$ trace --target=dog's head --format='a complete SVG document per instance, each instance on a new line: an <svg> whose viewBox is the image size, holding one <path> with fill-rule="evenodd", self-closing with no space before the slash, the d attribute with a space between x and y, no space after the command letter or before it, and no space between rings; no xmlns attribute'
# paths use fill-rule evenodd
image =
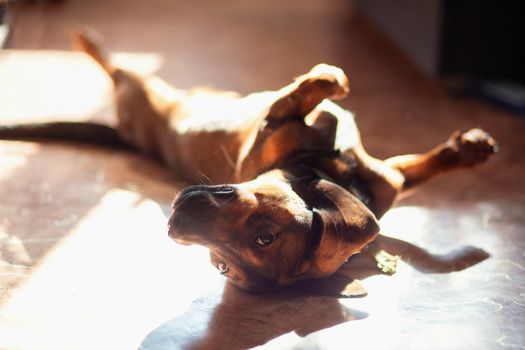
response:
<svg viewBox="0 0 525 350"><path fill-rule="evenodd" d="M233 284L250 291L262 291L289 284L300 279L324 277L333 273L352 255L358 252L375 237L379 229L375 216L352 194L338 185L311 175L298 177L287 171L274 170L260 176L254 180L236 185L216 186L192 186L181 191L176 198L173 207L173 213L169 220L169 236L178 242L188 244L200 244L209 248L213 265L230 279Z"/></svg>

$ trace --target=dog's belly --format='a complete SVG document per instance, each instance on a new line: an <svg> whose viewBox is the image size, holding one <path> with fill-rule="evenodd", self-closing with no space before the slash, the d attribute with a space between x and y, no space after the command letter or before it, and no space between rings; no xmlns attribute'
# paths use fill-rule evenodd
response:
<svg viewBox="0 0 525 350"><path fill-rule="evenodd" d="M129 118L128 122L138 124L128 128L135 131L132 137L134 142L149 153L158 154L173 171L191 183L201 183L218 184L235 182L240 150L255 130L259 130L278 94L272 91L255 93L242 98L232 93L220 93L204 90L184 94L183 98L174 92L168 97L158 93L158 84L148 84L147 95L150 103L142 104L151 107L151 113L142 113L134 118ZM326 130L320 130L320 139L332 139L334 148L343 151L351 149L360 142L353 115L329 100L326 100L316 107L317 111L326 112L333 117L335 128L326 135ZM120 102L125 101L127 95L134 101L141 90L136 88L120 94ZM282 152L300 153L302 148L309 149L316 146L299 144ZM126 108L127 112L122 114L134 116L137 110ZM140 134L150 135L149 140L143 141ZM144 118L146 114L153 117ZM150 128L155 129L146 132Z"/></svg>
<svg viewBox="0 0 525 350"><path fill-rule="evenodd" d="M235 170L239 155L239 150L252 130L258 129L261 122L267 115L271 103L275 98L275 92L256 93L239 99L235 94L227 95L204 91L193 94L187 97L183 104L177 106L169 117L168 135L161 146L164 159L176 173L180 174L189 181L197 183L218 184L235 182Z"/></svg>
<svg viewBox="0 0 525 350"><path fill-rule="evenodd" d="M241 98L233 93L219 93L205 90L201 91L197 91L190 94L185 98L183 103L179 103L170 116L170 128L180 135L201 133L205 132L209 133L218 132L238 132L250 126L251 124L259 122L265 118L269 110L272 103L276 98L276 93L271 91L255 93Z"/></svg>
<svg viewBox="0 0 525 350"><path fill-rule="evenodd" d="M266 116L270 105L275 98L274 92L253 94L241 99L236 98L226 99L213 96L198 95L171 117L169 130L170 134L163 147L163 157L174 171L193 183L219 184L237 182L236 173L240 149L249 137L250 132L259 127ZM334 139L334 148L343 152L350 151L360 142L360 138L353 114L330 101L326 100L317 107L318 111L327 112L334 118L336 127L333 134L324 136ZM293 153L301 153L303 146L306 151L313 146L299 145L293 149Z"/></svg>

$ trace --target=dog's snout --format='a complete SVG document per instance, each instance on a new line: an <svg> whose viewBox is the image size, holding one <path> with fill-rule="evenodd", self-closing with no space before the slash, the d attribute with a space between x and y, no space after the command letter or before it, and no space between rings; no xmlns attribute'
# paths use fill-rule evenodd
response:
<svg viewBox="0 0 525 350"><path fill-rule="evenodd" d="M235 186L224 185L214 186L207 186L202 185L188 187L182 190L177 196L173 204L173 211L168 221L169 233L170 237L181 243L186 243L207 242L211 238L208 234L211 226L217 216L223 209L228 207L228 203L234 203L238 192Z"/></svg>

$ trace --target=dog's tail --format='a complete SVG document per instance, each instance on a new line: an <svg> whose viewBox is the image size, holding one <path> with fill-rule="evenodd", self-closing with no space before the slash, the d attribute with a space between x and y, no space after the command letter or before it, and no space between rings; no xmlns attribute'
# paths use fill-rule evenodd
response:
<svg viewBox="0 0 525 350"><path fill-rule="evenodd" d="M73 40L73 47L78 50L84 52L94 59L112 78L114 74L116 69L109 62L108 55L104 53L100 45L96 44L95 40L90 37L85 32L81 31L77 31L74 35Z"/></svg>
<svg viewBox="0 0 525 350"><path fill-rule="evenodd" d="M107 146L113 148L128 149L132 149L132 146L121 138L116 129L101 124L86 122L49 122L47 123L38 123L22 124L6 126L0 126L0 140L55 140L95 144Z"/></svg>

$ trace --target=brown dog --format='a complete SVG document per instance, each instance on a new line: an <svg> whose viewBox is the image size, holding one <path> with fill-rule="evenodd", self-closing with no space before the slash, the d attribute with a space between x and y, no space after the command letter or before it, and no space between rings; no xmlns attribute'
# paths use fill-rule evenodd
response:
<svg viewBox="0 0 525 350"><path fill-rule="evenodd" d="M348 91L348 81L342 70L322 63L281 90L257 93L242 97L232 93L175 90L156 78L144 80L130 73L111 66L93 43L82 35L77 35L77 44L100 64L114 81L118 120L117 132L120 137L142 151L158 158L168 165L179 175L194 183L205 177L212 183L229 185L199 185L186 188L177 195L169 222L169 236L179 243L206 245L210 250L212 263L236 285L246 290L259 291L290 284L300 279L324 277L333 274L351 256L361 251L379 232L378 219L388 210L399 193L443 172L480 163L496 150L496 142L481 129L453 133L449 140L424 154L401 156L382 161L369 156L363 148L352 114L326 99L344 97ZM10 137L5 129L0 137Z"/></svg>

